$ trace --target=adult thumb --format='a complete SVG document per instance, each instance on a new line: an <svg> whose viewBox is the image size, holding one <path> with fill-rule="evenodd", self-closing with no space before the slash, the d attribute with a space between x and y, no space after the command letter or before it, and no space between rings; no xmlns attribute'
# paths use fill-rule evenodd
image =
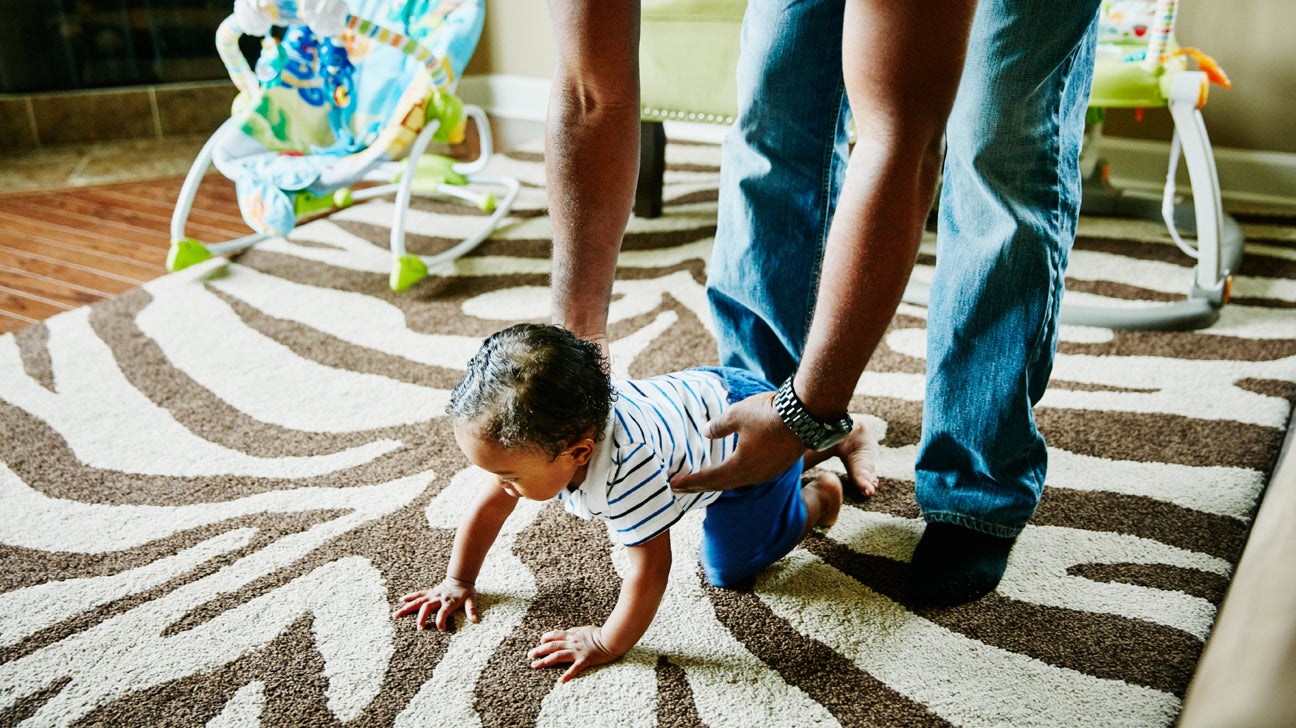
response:
<svg viewBox="0 0 1296 728"><path fill-rule="evenodd" d="M715 418L708 421L704 427L704 434L710 439L719 439L735 433L737 431L738 423L735 417L732 416L732 410L727 410Z"/></svg>
<svg viewBox="0 0 1296 728"><path fill-rule="evenodd" d="M739 474L735 472L733 459L709 469L678 476L671 481L670 486L675 493L695 493L711 491L726 490L742 485L743 483Z"/></svg>

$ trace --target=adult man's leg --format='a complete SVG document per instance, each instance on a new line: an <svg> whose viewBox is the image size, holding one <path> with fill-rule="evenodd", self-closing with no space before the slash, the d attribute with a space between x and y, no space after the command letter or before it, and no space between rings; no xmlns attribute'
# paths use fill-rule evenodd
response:
<svg viewBox="0 0 1296 728"><path fill-rule="evenodd" d="M1057 315L1080 202L1079 151L1092 72L1098 0L1049 4L1023 0L982 0L978 6L959 91L948 126L944 183L940 203L937 263L930 299L923 431L917 466L917 499L928 525L911 562L910 595L918 601L947 605L971 601L993 590L1001 578L1013 541L1033 514L1044 484L1047 452L1031 411L1047 386L1057 342Z"/></svg>
<svg viewBox="0 0 1296 728"><path fill-rule="evenodd" d="M742 29L742 53L737 70L739 118L723 143L718 226L708 279L708 294L714 316L721 364L748 369L778 385L796 369L811 321L828 228L845 172L848 149L846 130L849 115L841 72L841 46L844 0L791 3L784 0L754 0L747 6Z"/></svg>

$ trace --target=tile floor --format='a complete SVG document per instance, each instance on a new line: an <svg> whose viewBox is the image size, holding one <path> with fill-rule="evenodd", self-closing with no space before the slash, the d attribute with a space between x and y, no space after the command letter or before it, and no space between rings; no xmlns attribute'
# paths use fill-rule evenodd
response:
<svg viewBox="0 0 1296 728"><path fill-rule="evenodd" d="M55 190L121 182L175 177L186 174L209 135L194 134L159 138L122 140L52 146L29 150L0 152L0 194ZM496 151L505 151L540 138L543 132L542 123L491 118Z"/></svg>
<svg viewBox="0 0 1296 728"><path fill-rule="evenodd" d="M32 150L0 153L0 194L55 190L121 182L180 176L187 173L208 135L189 135L156 139L125 140L53 146Z"/></svg>

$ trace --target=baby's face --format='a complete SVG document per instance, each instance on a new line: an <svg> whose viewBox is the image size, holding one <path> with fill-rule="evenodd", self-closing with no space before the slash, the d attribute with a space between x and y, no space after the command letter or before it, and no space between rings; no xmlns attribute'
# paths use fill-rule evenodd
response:
<svg viewBox="0 0 1296 728"><path fill-rule="evenodd" d="M533 449L507 449L493 439L480 437L472 427L460 423L455 425L455 439L463 453L474 465L497 476L501 487L512 496L541 501L553 499L570 484L576 481L578 473L583 476L584 466L588 460L588 452L578 447L570 448L552 459L546 453Z"/></svg>

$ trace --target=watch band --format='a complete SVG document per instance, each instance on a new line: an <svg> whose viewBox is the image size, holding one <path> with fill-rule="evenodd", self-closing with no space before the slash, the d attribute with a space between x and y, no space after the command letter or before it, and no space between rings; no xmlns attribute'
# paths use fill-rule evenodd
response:
<svg viewBox="0 0 1296 728"><path fill-rule="evenodd" d="M817 420L805 410L804 406L793 390L794 375L788 377L775 393L774 406L783 421L807 449L821 451L833 446L845 439L853 427L853 421L847 412L828 421Z"/></svg>

